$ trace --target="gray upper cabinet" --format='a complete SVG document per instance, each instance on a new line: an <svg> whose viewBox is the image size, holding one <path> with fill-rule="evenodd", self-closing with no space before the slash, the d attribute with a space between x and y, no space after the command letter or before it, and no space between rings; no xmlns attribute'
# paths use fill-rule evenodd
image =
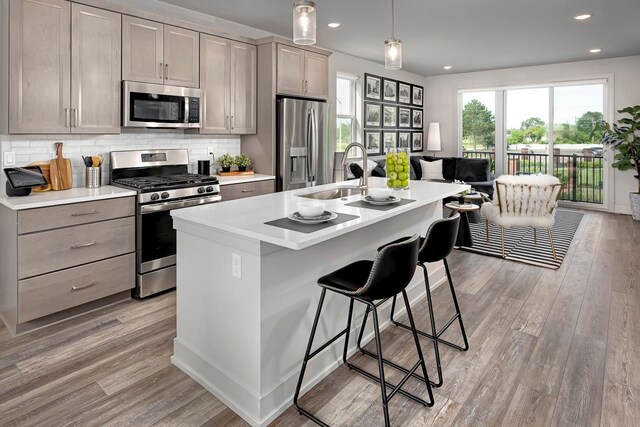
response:
<svg viewBox="0 0 640 427"><path fill-rule="evenodd" d="M62 0L10 0L10 31L9 133L70 133L70 3Z"/></svg>
<svg viewBox="0 0 640 427"><path fill-rule="evenodd" d="M71 71L72 80L71 89L71 133L120 133L121 66L121 15L115 13L78 4L72 4Z"/></svg>
<svg viewBox="0 0 640 427"><path fill-rule="evenodd" d="M277 51L277 92L281 94L324 99L328 99L328 57L324 55L289 46L282 44L278 44Z"/></svg>
<svg viewBox="0 0 640 427"><path fill-rule="evenodd" d="M120 133L120 128L121 18L119 14L60 0L10 0L10 74L9 133Z"/></svg>
<svg viewBox="0 0 640 427"><path fill-rule="evenodd" d="M199 68L199 33L180 28L164 25L164 44L165 84L190 87L196 88L200 87Z"/></svg>
<svg viewBox="0 0 640 427"><path fill-rule="evenodd" d="M122 79L141 82L189 87L200 88L199 45L199 33L129 16L124 16L122 20Z"/></svg>
<svg viewBox="0 0 640 427"><path fill-rule="evenodd" d="M203 109L200 133L211 134L250 134L256 132L256 90L257 50L254 46L217 37L202 34L200 42L200 69Z"/></svg>
<svg viewBox="0 0 640 427"><path fill-rule="evenodd" d="M163 24L132 17L126 15L122 17L122 79L126 80L160 84L164 83L164 61L163 57L164 47Z"/></svg>

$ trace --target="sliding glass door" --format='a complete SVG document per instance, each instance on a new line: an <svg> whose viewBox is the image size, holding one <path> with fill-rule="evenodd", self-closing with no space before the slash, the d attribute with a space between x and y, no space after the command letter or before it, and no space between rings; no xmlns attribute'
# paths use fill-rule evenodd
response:
<svg viewBox="0 0 640 427"><path fill-rule="evenodd" d="M496 175L507 174L516 175L539 174L550 174L558 177L563 185L561 200L582 203L601 204L605 203L606 175L603 147L591 134L593 123L604 118L605 106L606 81L528 87L506 88L495 90L461 91L459 95L459 129L461 154L465 157L490 159L493 171Z"/></svg>

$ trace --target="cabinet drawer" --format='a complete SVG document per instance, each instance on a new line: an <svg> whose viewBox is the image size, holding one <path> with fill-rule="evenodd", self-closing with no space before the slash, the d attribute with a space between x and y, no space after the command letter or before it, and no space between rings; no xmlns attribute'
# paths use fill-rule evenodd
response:
<svg viewBox="0 0 640 427"><path fill-rule="evenodd" d="M274 180L268 180L264 181L258 181L238 184L222 185L220 192L223 202L226 201L238 199L260 195L267 194L274 192Z"/></svg>
<svg viewBox="0 0 640 427"><path fill-rule="evenodd" d="M133 288L135 284L135 254L126 255L28 279L19 281L18 288L18 321L22 323L99 299Z"/></svg>
<svg viewBox="0 0 640 427"><path fill-rule="evenodd" d="M135 251L135 221L133 216L94 224L88 224L62 229L24 235L18 237L18 278L21 279L51 272Z"/></svg>
<svg viewBox="0 0 640 427"><path fill-rule="evenodd" d="M22 234L53 229L58 228L83 224L87 223L131 216L135 215L135 201L133 197L120 198L72 204L43 208L19 211L18 216L18 233Z"/></svg>

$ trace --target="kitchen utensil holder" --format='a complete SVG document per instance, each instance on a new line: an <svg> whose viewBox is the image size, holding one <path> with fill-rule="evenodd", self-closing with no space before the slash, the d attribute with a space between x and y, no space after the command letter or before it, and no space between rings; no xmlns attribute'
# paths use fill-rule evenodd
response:
<svg viewBox="0 0 640 427"><path fill-rule="evenodd" d="M101 167L86 167L85 172L85 188L96 188L100 187L102 183L101 180Z"/></svg>

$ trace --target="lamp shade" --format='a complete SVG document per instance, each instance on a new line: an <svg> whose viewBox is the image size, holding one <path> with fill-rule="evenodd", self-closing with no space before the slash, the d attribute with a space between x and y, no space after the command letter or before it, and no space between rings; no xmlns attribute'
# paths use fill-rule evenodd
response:
<svg viewBox="0 0 640 427"><path fill-rule="evenodd" d="M442 149L441 145L440 126L438 122L433 122L429 124L426 151L441 151Z"/></svg>
<svg viewBox="0 0 640 427"><path fill-rule="evenodd" d="M316 43L316 7L314 1L304 0L299 0L294 3L293 14L293 40L295 44L302 45L312 45Z"/></svg>

